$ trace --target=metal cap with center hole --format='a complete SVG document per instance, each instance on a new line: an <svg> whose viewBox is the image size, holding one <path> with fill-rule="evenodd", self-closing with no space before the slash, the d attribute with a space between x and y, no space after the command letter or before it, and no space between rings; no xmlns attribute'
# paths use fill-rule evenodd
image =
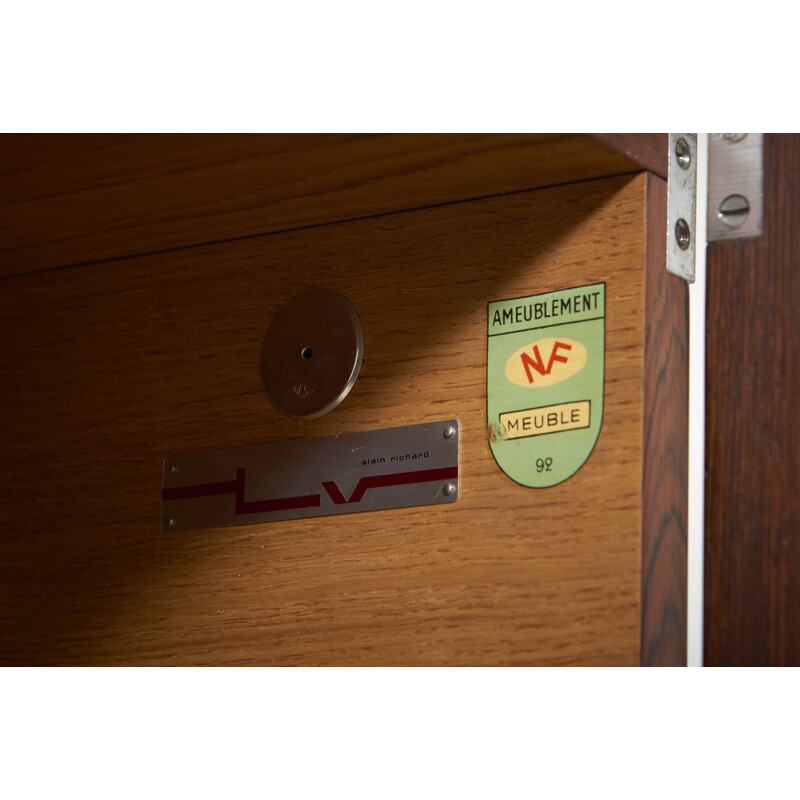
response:
<svg viewBox="0 0 800 800"><path fill-rule="evenodd" d="M313 419L327 414L339 405L349 393L358 378L363 359L364 339L360 318L352 305L339 294L328 290L312 290L293 298L275 314L263 340L260 364L262 381L269 398L277 410L292 418Z"/></svg>

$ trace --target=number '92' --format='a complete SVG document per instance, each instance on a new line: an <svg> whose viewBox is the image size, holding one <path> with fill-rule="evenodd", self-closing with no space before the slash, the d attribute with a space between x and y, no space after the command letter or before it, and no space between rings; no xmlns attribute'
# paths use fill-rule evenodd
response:
<svg viewBox="0 0 800 800"><path fill-rule="evenodd" d="M537 458L535 463L537 472L540 473L547 471L552 471L553 460L550 456L545 458Z"/></svg>

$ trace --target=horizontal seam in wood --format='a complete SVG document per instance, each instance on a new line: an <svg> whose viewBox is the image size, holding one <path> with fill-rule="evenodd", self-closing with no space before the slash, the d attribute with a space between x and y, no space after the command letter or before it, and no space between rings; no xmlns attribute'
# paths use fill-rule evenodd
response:
<svg viewBox="0 0 800 800"><path fill-rule="evenodd" d="M261 238L299 232L367 220L379 219L398 215L459 205L467 203L495 199L560 187L614 179L630 175L637 175L648 170L641 169L586 179L474 197L434 204L377 213L288 228L166 248L50 267L39 270L22 271L0 277L2 281L29 276L40 275L72 269L167 254L205 247L210 247Z"/></svg>

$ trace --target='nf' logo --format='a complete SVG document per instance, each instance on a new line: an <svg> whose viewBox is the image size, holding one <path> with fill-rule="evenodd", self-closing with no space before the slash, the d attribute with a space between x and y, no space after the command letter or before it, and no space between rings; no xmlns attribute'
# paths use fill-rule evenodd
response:
<svg viewBox="0 0 800 800"><path fill-rule="evenodd" d="M559 354L558 350L564 350L568 351L572 349L572 345L556 340L553 344L548 363L546 368L545 368L538 343L533 346L533 358L525 351L519 354L529 383L534 383L534 378L532 369L539 373L540 376L550 375L555 362L568 363L568 358Z"/></svg>
<svg viewBox="0 0 800 800"><path fill-rule="evenodd" d="M585 346L576 340L565 338L546 338L526 345L512 354L506 362L505 372L508 380L517 385L533 389L548 386L567 379L577 373L586 365L588 356Z"/></svg>

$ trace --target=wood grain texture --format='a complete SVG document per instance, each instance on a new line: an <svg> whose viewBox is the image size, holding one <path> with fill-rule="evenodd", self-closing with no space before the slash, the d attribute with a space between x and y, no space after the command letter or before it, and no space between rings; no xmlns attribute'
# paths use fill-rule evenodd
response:
<svg viewBox="0 0 800 800"><path fill-rule="evenodd" d="M704 661L708 665L800 665L800 456L796 420L800 402L800 327L797 322L800 288L800 135L765 135L764 234L758 239L712 243L707 256L706 508Z"/></svg>
<svg viewBox="0 0 800 800"><path fill-rule="evenodd" d="M583 134L502 134L342 135L294 134L290 135L82 135L0 136L0 275L8 275L256 235L294 228L635 171L639 160L615 153L607 140L603 145Z"/></svg>
<svg viewBox="0 0 800 800"><path fill-rule="evenodd" d="M635 664L640 662L646 176L605 180L170 253L7 280L0 301L0 370L3 392L0 574L0 657L5 664ZM451 505L178 533L159 531L161 463L167 455L451 418L462 421L461 497ZM603 428L591 458L572 479L542 492L510 482L495 465L486 440L485 373L486 302L597 282L607 282L606 395ZM262 338L273 313L292 296L311 286L336 289L353 302L365 325L366 355L360 379L347 399L333 414L310 422L288 420L272 409L260 385L258 361Z"/></svg>
<svg viewBox="0 0 800 800"><path fill-rule="evenodd" d="M642 664L652 666L685 666L687 662L687 515L688 493L688 287L684 280L666 272L666 183L650 175L648 179L645 284L644 372L644 432L642 554Z"/></svg>

